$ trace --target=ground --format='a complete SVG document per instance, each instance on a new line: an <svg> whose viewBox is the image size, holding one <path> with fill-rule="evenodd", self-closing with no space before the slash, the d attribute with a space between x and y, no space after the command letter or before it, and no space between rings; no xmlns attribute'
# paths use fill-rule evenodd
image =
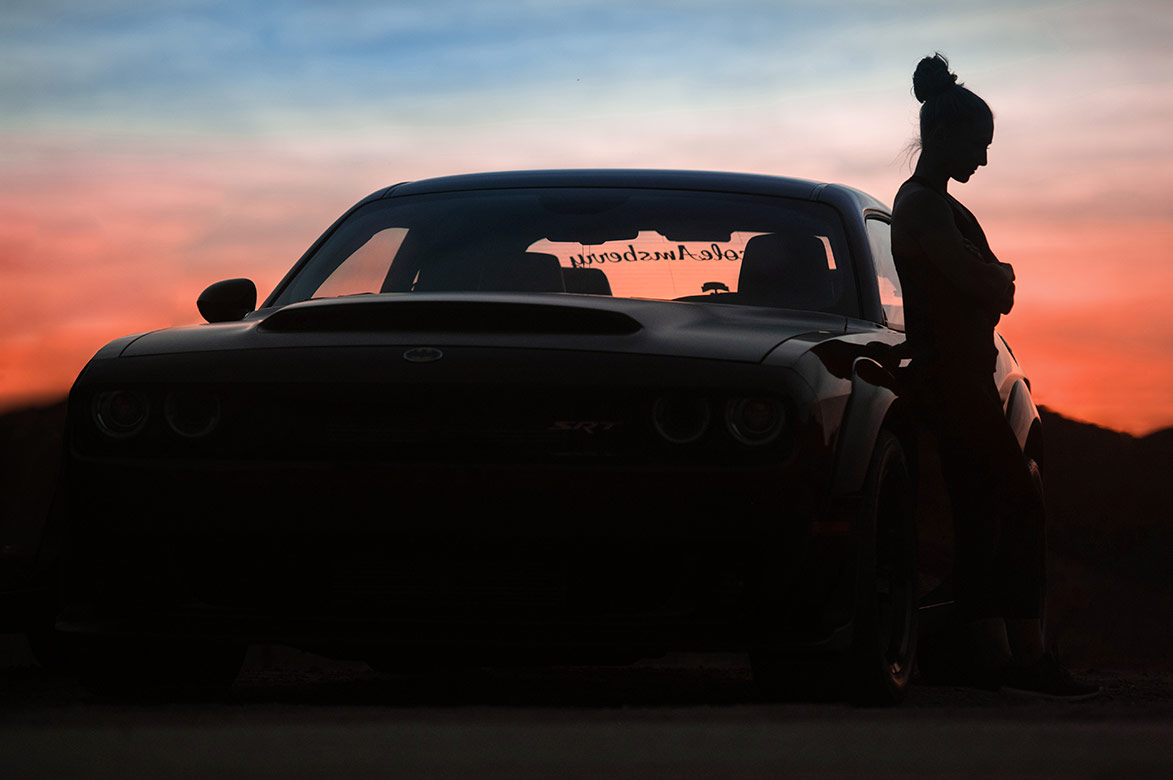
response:
<svg viewBox="0 0 1173 780"><path fill-rule="evenodd" d="M282 647L253 647L233 687L212 695L154 689L134 695L93 692L20 661L19 640L6 636L11 663L0 671L0 746L7 777L41 776L140 777L606 777L913 776L1173 776L1173 675L1132 671L1080 670L1103 685L1103 696L1084 703L1045 702L953 687L914 686L904 706L893 709L856 708L845 705L770 704L759 700L744 657L733 655L674 655L625 667L559 667L400 675L377 674L360 662L338 662Z"/></svg>

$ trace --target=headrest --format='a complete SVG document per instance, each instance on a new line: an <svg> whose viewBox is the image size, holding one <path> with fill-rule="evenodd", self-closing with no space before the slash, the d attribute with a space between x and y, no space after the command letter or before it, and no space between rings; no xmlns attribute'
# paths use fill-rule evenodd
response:
<svg viewBox="0 0 1173 780"><path fill-rule="evenodd" d="M830 268L826 247L820 237L804 234L777 233L755 236L746 244L739 277L737 292L739 297L755 305L818 311L826 310L837 301L834 271Z"/></svg>
<svg viewBox="0 0 1173 780"><path fill-rule="evenodd" d="M498 291L561 292L565 291L560 263L556 256L542 253L525 253L504 258L497 256L479 257L464 255L429 264L421 268L420 275L413 289L421 292L444 291Z"/></svg>
<svg viewBox="0 0 1173 780"><path fill-rule="evenodd" d="M585 268L563 267L562 272L565 288L568 293L603 295L613 295L607 276L601 268Z"/></svg>
<svg viewBox="0 0 1173 780"><path fill-rule="evenodd" d="M560 260L555 255L540 253L524 253L524 254L502 259L495 258L484 263L481 272L479 290L486 291L565 292Z"/></svg>

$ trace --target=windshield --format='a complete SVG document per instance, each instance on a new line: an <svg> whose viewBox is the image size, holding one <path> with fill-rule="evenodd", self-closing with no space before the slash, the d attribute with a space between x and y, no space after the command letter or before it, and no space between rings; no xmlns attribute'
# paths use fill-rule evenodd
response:
<svg viewBox="0 0 1173 780"><path fill-rule="evenodd" d="M725 303L820 311L857 316L858 306L849 256L837 212L823 204L770 196L659 189L580 188L533 188L469 191L385 198L359 208L332 234L280 292L274 304L354 294L465 291L539 292Z"/></svg>

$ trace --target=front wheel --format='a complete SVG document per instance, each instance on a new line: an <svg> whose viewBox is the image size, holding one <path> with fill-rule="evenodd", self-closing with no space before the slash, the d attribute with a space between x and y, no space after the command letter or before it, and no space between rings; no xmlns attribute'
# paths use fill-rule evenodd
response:
<svg viewBox="0 0 1173 780"><path fill-rule="evenodd" d="M881 431L872 456L854 533L856 556L856 590L851 647L846 653L830 655L799 654L782 651L756 651L750 654L754 676L759 689L770 699L822 701L845 698L860 704L896 705L902 698L911 678L917 643L917 591L915 505L915 483L900 439L888 431Z"/></svg>
<svg viewBox="0 0 1173 780"><path fill-rule="evenodd" d="M857 592L852 644L848 660L848 677L851 697L861 704L896 704L902 699L911 679L917 644L917 589L915 507L915 485L901 441L889 431L881 431L872 457L856 536L858 545Z"/></svg>

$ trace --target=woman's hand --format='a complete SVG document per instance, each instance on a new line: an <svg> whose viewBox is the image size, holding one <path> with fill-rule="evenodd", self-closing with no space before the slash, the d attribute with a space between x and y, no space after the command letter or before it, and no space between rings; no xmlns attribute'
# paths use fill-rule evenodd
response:
<svg viewBox="0 0 1173 780"><path fill-rule="evenodd" d="M1007 278L1007 286L1002 298L999 308L1000 314L1008 314L1013 309L1015 289L1016 291L1015 281L1016 277L1012 266L1008 263L998 262L999 270L1003 271Z"/></svg>
<svg viewBox="0 0 1173 780"><path fill-rule="evenodd" d="M986 263L996 266L1005 278L1005 287L998 299L998 309L1001 314L1008 314L1013 307L1016 287L1014 283L1016 278L1012 265L998 261L990 254L985 252L969 239L962 238L961 242L964 249L969 253Z"/></svg>

